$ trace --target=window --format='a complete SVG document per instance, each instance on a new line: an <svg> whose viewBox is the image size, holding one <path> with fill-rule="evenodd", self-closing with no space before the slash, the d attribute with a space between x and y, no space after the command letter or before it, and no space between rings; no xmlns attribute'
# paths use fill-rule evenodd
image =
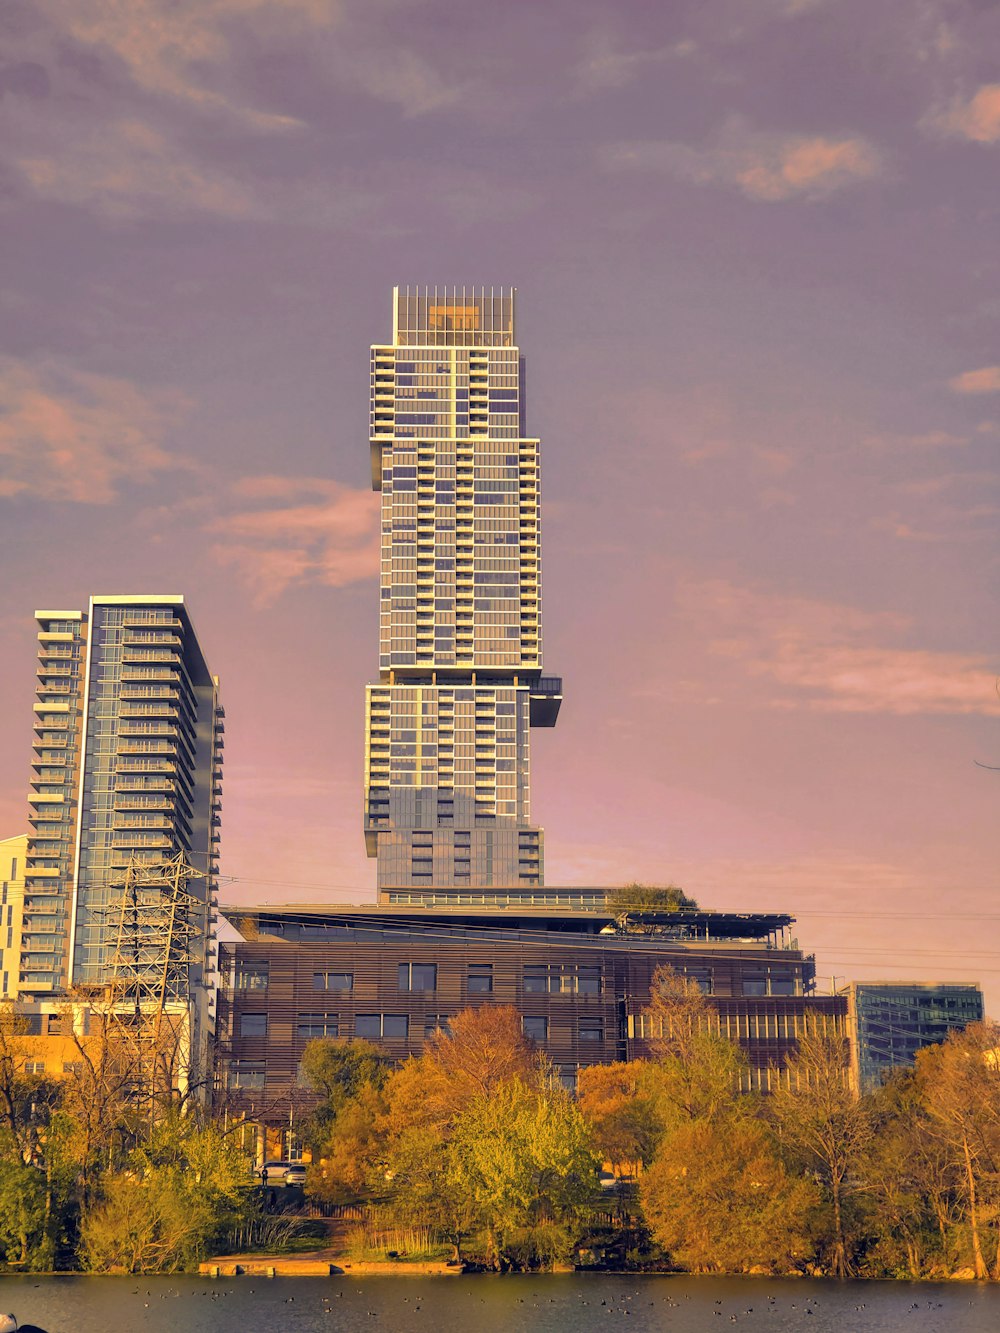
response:
<svg viewBox="0 0 1000 1333"><path fill-rule="evenodd" d="M266 1066L263 1062L238 1061L231 1064L228 1072L227 1085L230 1090L264 1090Z"/></svg>
<svg viewBox="0 0 1000 1333"><path fill-rule="evenodd" d="M429 1038L440 1032L446 1033L448 1030L450 1016L445 1014L430 1014L425 1017L424 1026L424 1034L425 1038Z"/></svg>
<svg viewBox="0 0 1000 1333"><path fill-rule="evenodd" d="M348 992L353 990L353 974L337 972L319 972L313 974L313 990L342 991Z"/></svg>
<svg viewBox="0 0 1000 1333"><path fill-rule="evenodd" d="M579 1040L588 1042L592 1041L599 1042L604 1040L604 1027L602 1022L598 1020L584 1020L580 1022L579 1031Z"/></svg>
<svg viewBox="0 0 1000 1333"><path fill-rule="evenodd" d="M525 1036L535 1041L546 1041L548 1036L548 1019L545 1017L524 1015L522 1019L522 1029Z"/></svg>
<svg viewBox="0 0 1000 1333"><path fill-rule="evenodd" d="M240 1017L240 1038L267 1036L267 1013L242 1013Z"/></svg>
<svg viewBox="0 0 1000 1333"><path fill-rule="evenodd" d="M266 990L268 986L269 972L269 964L265 962L244 962L237 965L235 977L235 989L242 990Z"/></svg>
<svg viewBox="0 0 1000 1333"><path fill-rule="evenodd" d="M601 994L602 976L600 967L579 967L571 971L563 971L556 967L550 968L543 965L525 966L523 977L524 994Z"/></svg>
<svg viewBox="0 0 1000 1333"><path fill-rule="evenodd" d="M581 994L601 994L601 969L597 967L578 967L576 971L577 992Z"/></svg>
<svg viewBox="0 0 1000 1333"><path fill-rule="evenodd" d="M326 1013L299 1013L297 1019L297 1035L300 1040L307 1040L315 1038L335 1038L339 1036L339 1024L338 1015Z"/></svg>
<svg viewBox="0 0 1000 1333"><path fill-rule="evenodd" d="M795 988L795 978L792 976L778 976L772 975L770 981L770 993L773 995L793 995L796 993Z"/></svg>
<svg viewBox="0 0 1000 1333"><path fill-rule="evenodd" d="M45 1065L44 1061L34 1060L25 1061L24 1070L25 1074L36 1075L44 1074L45 1070Z"/></svg>
<svg viewBox="0 0 1000 1333"><path fill-rule="evenodd" d="M363 1038L377 1040L381 1039L408 1038L408 1015L378 1014L358 1014L355 1019L355 1036Z"/></svg>
<svg viewBox="0 0 1000 1333"><path fill-rule="evenodd" d="M467 990L469 994L489 994L493 992L493 966L488 964L471 964L468 969Z"/></svg>
<svg viewBox="0 0 1000 1333"><path fill-rule="evenodd" d="M763 996L767 994L767 973L748 972L743 974L742 983L742 991L744 996Z"/></svg>
<svg viewBox="0 0 1000 1333"><path fill-rule="evenodd" d="M83 1061L65 1061L62 1066L64 1074L72 1074L77 1075L82 1073L84 1066Z"/></svg>
<svg viewBox="0 0 1000 1333"><path fill-rule="evenodd" d="M398 966L398 989L402 991L423 992L436 990L436 964L405 963Z"/></svg>
<svg viewBox="0 0 1000 1333"><path fill-rule="evenodd" d="M533 967L525 967L523 989L526 994L547 993L549 986L549 969L543 965Z"/></svg>

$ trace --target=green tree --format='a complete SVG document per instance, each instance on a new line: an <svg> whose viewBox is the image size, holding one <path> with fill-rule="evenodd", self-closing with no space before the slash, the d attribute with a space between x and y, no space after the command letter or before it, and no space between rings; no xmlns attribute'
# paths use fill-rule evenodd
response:
<svg viewBox="0 0 1000 1333"><path fill-rule="evenodd" d="M787 1062L787 1084L772 1095L770 1106L777 1131L793 1162L819 1181L829 1197L832 1214L832 1269L842 1279L853 1271L852 1243L857 1237L857 1224L860 1220L857 1197L862 1188L866 1156L874 1134L870 1104L857 1096L850 1084L846 1040L841 1033L817 1025L801 1037L797 1051Z"/></svg>
<svg viewBox="0 0 1000 1333"><path fill-rule="evenodd" d="M510 1006L487 1006L462 1011L428 1041L422 1056L407 1061L393 1072L385 1087L385 1107L379 1124L380 1142L369 1139L366 1145L370 1189L383 1200L383 1212L400 1223L419 1221L452 1243L459 1258L465 1240L481 1225L480 1209L469 1192L459 1145L458 1123L471 1105L491 1098L515 1078L526 1087L539 1089L546 1085L546 1074L537 1049L522 1033L519 1013Z"/></svg>
<svg viewBox="0 0 1000 1333"><path fill-rule="evenodd" d="M663 966L653 974L650 1003L644 1014L652 1034L648 1042L654 1055L645 1083L665 1131L685 1121L711 1119L724 1112L753 1113L753 1100L738 1097L749 1064L741 1047L721 1034L718 1011L695 982Z"/></svg>
<svg viewBox="0 0 1000 1333"><path fill-rule="evenodd" d="M4 1155L0 1160L0 1259L5 1267L15 1266L26 1269L51 1267L51 1247L47 1244L45 1176L38 1168L29 1166L9 1155Z"/></svg>
<svg viewBox="0 0 1000 1333"><path fill-rule="evenodd" d="M384 1051L375 1044L360 1039L351 1041L319 1038L307 1042L300 1063L300 1077L323 1099L306 1124L306 1135L321 1147L341 1112L365 1088L381 1088L388 1076L389 1068Z"/></svg>
<svg viewBox="0 0 1000 1333"><path fill-rule="evenodd" d="M632 913L657 913L674 912L684 909L697 909L697 903L676 886L655 887L634 882L611 891L608 896L608 910L616 916Z"/></svg>
<svg viewBox="0 0 1000 1333"><path fill-rule="evenodd" d="M570 1094L556 1085L536 1089L516 1077L496 1087L491 1094L473 1099L456 1120L453 1133L457 1164L454 1182L472 1201L487 1237L487 1262L498 1268L515 1259L547 1263L569 1251L578 1227L594 1200L598 1159L592 1148L590 1130Z"/></svg>
<svg viewBox="0 0 1000 1333"><path fill-rule="evenodd" d="M83 1216L81 1227L81 1258L91 1271L170 1272L186 1271L206 1257L254 1208L246 1159L217 1125L201 1126L176 1113L155 1124L151 1137L132 1152L128 1172L104 1174L97 1197Z"/></svg>
<svg viewBox="0 0 1000 1333"><path fill-rule="evenodd" d="M666 1137L654 1161L641 1178L641 1202L653 1237L681 1267L697 1272L788 1271L813 1253L811 1226L820 1195L812 1181L788 1173L774 1140L763 1124L747 1117L720 1116L682 1124Z"/></svg>

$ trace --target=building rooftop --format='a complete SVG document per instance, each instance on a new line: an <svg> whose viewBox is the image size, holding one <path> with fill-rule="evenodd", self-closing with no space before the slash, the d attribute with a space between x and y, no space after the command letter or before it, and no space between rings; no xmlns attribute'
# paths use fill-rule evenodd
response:
<svg viewBox="0 0 1000 1333"><path fill-rule="evenodd" d="M283 927L304 926L311 928L310 938L323 938L311 930L389 928L488 929L492 931L538 931L580 934L690 944L701 942L744 944L749 941L792 948L784 933L795 919L787 914L718 912L694 908L665 913L630 913L624 927L607 908L511 905L500 907L464 905L404 905L295 903L291 904L224 905L219 909L237 931L243 921L265 934L284 934Z"/></svg>

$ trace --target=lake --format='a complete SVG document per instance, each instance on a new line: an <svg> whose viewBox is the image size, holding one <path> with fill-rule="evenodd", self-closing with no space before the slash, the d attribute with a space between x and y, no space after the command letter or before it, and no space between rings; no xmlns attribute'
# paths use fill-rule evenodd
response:
<svg viewBox="0 0 1000 1333"><path fill-rule="evenodd" d="M575 1274L566 1275L442 1278L207 1278L0 1277L0 1310L55 1333L271 1333L345 1333L369 1326L399 1333L577 1333L627 1324L631 1332L668 1330L672 1333L715 1333L734 1324L779 1333L793 1329L816 1333L990 1333L1000 1327L1000 1285L907 1283L839 1283L823 1281Z"/></svg>

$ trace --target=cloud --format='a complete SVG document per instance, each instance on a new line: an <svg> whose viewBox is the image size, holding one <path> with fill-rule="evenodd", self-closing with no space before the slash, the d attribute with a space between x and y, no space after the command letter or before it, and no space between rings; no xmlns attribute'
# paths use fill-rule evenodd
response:
<svg viewBox="0 0 1000 1333"><path fill-rule="evenodd" d="M928 431L910 434L904 433L884 433L865 437L864 443L871 448L896 449L928 449L947 448L967 445L970 437L958 435L944 431Z"/></svg>
<svg viewBox="0 0 1000 1333"><path fill-rule="evenodd" d="M67 203L89 205L110 218L131 219L205 213L233 219L255 215L261 207L253 192L222 170L199 166L168 137L140 120L124 119L101 125L80 124L53 133L50 139L36 138L37 146L12 154L12 164L35 196Z"/></svg>
<svg viewBox="0 0 1000 1333"><path fill-rule="evenodd" d="M949 380L949 387L956 393L967 395L971 395L1000 392L1000 366L988 366L960 374Z"/></svg>
<svg viewBox="0 0 1000 1333"><path fill-rule="evenodd" d="M105 505L115 499L124 483L148 481L156 472L190 466L188 462L161 447L168 425L183 405L180 399L166 395L153 398L126 380L83 372L54 360L35 365L0 357L0 495Z"/></svg>
<svg viewBox="0 0 1000 1333"><path fill-rule="evenodd" d="M708 652L715 657L742 664L746 674L776 686L770 707L852 713L917 714L1000 714L996 688L996 666L981 655L894 646L885 642L909 629L906 619L892 613L874 613L841 604L783 596L739 586L725 580L709 580L684 585L678 595L683 614L696 622L708 636Z"/></svg>
<svg viewBox="0 0 1000 1333"><path fill-rule="evenodd" d="M1000 82L982 85L968 101L957 101L944 111L932 116L931 124L944 133L986 145L1000 143Z"/></svg>
<svg viewBox="0 0 1000 1333"><path fill-rule="evenodd" d="M208 0L179 4L166 0L41 0L41 7L60 36L90 50L105 54L118 62L134 85L145 92L198 108L229 113L259 129L288 129L300 123L292 118L253 109L230 92L211 84L224 78L232 50L232 38L239 24L279 22L283 32L297 24L322 29L335 23L340 8L335 0L246 0Z"/></svg>
<svg viewBox="0 0 1000 1333"><path fill-rule="evenodd" d="M619 143L602 151L603 164L611 168L660 172L702 184L720 184L738 188L747 198L765 202L779 202L797 198L819 200L845 187L878 177L884 171L881 156L873 144L862 136L835 138L821 136L779 135L752 131L741 119L733 118L726 124L714 144L699 149L666 139Z"/></svg>
<svg viewBox="0 0 1000 1333"><path fill-rule="evenodd" d="M689 40L647 49L620 50L606 33L592 33L584 41L584 54L574 72L582 91L598 91L623 87L630 83L646 69L655 68L669 61L688 57L695 53L696 44Z"/></svg>
<svg viewBox="0 0 1000 1333"><path fill-rule="evenodd" d="M270 507L245 509L211 521L210 531L218 538L210 552L220 564L233 567L251 589L259 606L270 605L289 588L311 583L340 587L377 576L380 556L379 497L373 492L353 489L327 479L263 476L240 479L232 489L237 500L285 501Z"/></svg>

